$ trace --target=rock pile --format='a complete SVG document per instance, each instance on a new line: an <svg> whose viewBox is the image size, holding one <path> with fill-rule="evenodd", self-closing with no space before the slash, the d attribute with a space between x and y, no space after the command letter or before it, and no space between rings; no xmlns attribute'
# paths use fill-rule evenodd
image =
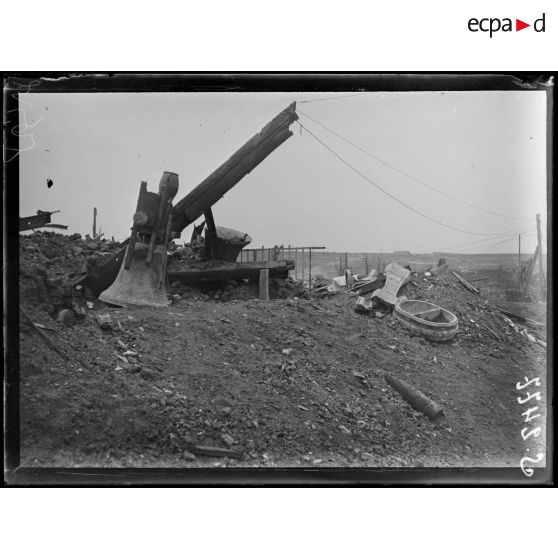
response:
<svg viewBox="0 0 558 558"><path fill-rule="evenodd" d="M82 296L73 289L73 284L94 266L109 258L118 251L120 244L109 240L101 239L82 238L80 234L65 235L47 231L37 231L32 234L19 236L20 302L26 307L38 307L52 314L65 307L71 308L72 298Z"/></svg>

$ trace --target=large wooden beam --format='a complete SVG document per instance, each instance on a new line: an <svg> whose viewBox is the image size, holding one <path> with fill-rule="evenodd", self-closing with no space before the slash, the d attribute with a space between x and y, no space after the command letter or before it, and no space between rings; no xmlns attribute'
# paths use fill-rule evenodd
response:
<svg viewBox="0 0 558 558"><path fill-rule="evenodd" d="M264 266L260 263L226 263L221 266L204 269L189 268L182 270L168 270L168 277L170 282L178 281L184 284L196 285L201 283L234 280L250 279L259 280L260 276L260 270L267 269L270 277L281 278L287 278L289 270L294 269L294 262L290 261L284 261L282 262L266 262Z"/></svg>
<svg viewBox="0 0 558 558"><path fill-rule="evenodd" d="M180 232L209 210L215 202L219 199L272 152L292 135L289 126L299 118L296 112L296 104L292 103L271 121L257 134L248 141L223 164L183 198L174 205L172 212L173 232ZM77 285L88 286L96 295L114 282L122 263L126 249L123 249L100 268L95 270L80 281Z"/></svg>
<svg viewBox="0 0 558 558"><path fill-rule="evenodd" d="M175 231L181 231L197 219L210 207L222 197L246 175L258 165L272 152L292 135L289 126L299 118L295 112L296 104L292 103L239 149L224 163L174 206L173 213L173 222Z"/></svg>

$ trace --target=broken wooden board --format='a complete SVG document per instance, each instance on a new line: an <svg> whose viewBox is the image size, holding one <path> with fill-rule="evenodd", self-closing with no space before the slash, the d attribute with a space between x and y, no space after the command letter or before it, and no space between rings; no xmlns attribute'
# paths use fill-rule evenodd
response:
<svg viewBox="0 0 558 558"><path fill-rule="evenodd" d="M356 292L360 297L366 294L374 291L382 287L385 283L386 279L385 275L380 274L375 280L361 284L352 288L351 291Z"/></svg>
<svg viewBox="0 0 558 558"><path fill-rule="evenodd" d="M545 327L545 324L538 322L510 311L496 306L492 306L493 309L509 317L513 318L522 323L526 323L533 326Z"/></svg>
<svg viewBox="0 0 558 558"><path fill-rule="evenodd" d="M290 261L250 262L237 262L235 263L223 262L219 265L203 269L192 267L178 270L169 268L167 273L170 282L177 281L181 283L194 285L207 282L249 279L259 279L260 275L260 270L265 269L269 270L269 278L287 278L289 271L295 269L295 262Z"/></svg>
<svg viewBox="0 0 558 558"><path fill-rule="evenodd" d="M243 454L241 451L237 450L215 447L209 446L189 445L187 448L189 452L195 455L205 456L212 457L227 457L235 459L243 459Z"/></svg>
<svg viewBox="0 0 558 558"><path fill-rule="evenodd" d="M51 224L51 215L60 211L60 210L55 211L51 212L46 211L38 210L36 215L25 217L19 218L19 232L23 231L46 227L63 229L67 229L68 227L64 225L55 224Z"/></svg>
<svg viewBox="0 0 558 558"><path fill-rule="evenodd" d="M454 271L452 271L452 273L464 287L468 289L468 290L477 294L480 294L480 291L470 283Z"/></svg>
<svg viewBox="0 0 558 558"><path fill-rule="evenodd" d="M33 329L46 344L60 356L66 360L66 357L54 342L43 332L26 311L20 304L19 306L21 314L24 316Z"/></svg>

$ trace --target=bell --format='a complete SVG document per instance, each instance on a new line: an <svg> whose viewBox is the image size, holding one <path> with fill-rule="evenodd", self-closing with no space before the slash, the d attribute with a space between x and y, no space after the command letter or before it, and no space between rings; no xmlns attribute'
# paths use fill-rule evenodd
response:
<svg viewBox="0 0 558 558"><path fill-rule="evenodd" d="M118 306L125 307L132 305L139 306L168 307L168 302L165 285L166 268L165 261L166 246L158 245L154 248L153 254L150 264L146 265L147 244L137 242L134 247L129 270L122 265L118 274L112 285L99 295L99 299L104 302Z"/></svg>

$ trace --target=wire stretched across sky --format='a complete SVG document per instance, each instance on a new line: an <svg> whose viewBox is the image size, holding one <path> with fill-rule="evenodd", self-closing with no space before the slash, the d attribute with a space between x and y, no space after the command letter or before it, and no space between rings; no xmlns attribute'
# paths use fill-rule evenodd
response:
<svg viewBox="0 0 558 558"><path fill-rule="evenodd" d="M518 234L521 234L522 238L527 237L534 236L536 232L527 232L527 227L520 230L519 229L513 234L506 234L499 236L490 237L463 241L459 241L448 244L440 245L417 251L423 253L444 252L449 251L474 250L484 248L494 241L502 240L509 241L516 239Z"/></svg>
<svg viewBox="0 0 558 558"><path fill-rule="evenodd" d="M302 100L297 101L297 104L310 103L328 101L345 98L349 97L358 96L363 94L367 92L359 92L343 95L332 97L320 98L316 99Z"/></svg>
<svg viewBox="0 0 558 558"><path fill-rule="evenodd" d="M481 250L482 253L486 253L488 249L489 250L490 250L513 239L513 237L511 238L505 239L498 242L489 246L485 247Z"/></svg>
<svg viewBox="0 0 558 558"><path fill-rule="evenodd" d="M527 221L528 218L513 217L506 215L481 207L443 191L407 173L396 167L387 161L382 159L360 146L318 121L301 110L297 110L297 112L350 145L378 162L388 167L402 175L427 188L439 194L480 211L496 216L514 220Z"/></svg>
<svg viewBox="0 0 558 558"><path fill-rule="evenodd" d="M317 141L338 159L362 178L386 195L404 207L430 221L447 228L460 232L477 236L492 237L501 236L505 234L513 234L514 231L491 233L481 233L458 228L438 220L414 208L400 199L394 196L354 167L330 147L298 120L298 124L312 136Z"/></svg>

